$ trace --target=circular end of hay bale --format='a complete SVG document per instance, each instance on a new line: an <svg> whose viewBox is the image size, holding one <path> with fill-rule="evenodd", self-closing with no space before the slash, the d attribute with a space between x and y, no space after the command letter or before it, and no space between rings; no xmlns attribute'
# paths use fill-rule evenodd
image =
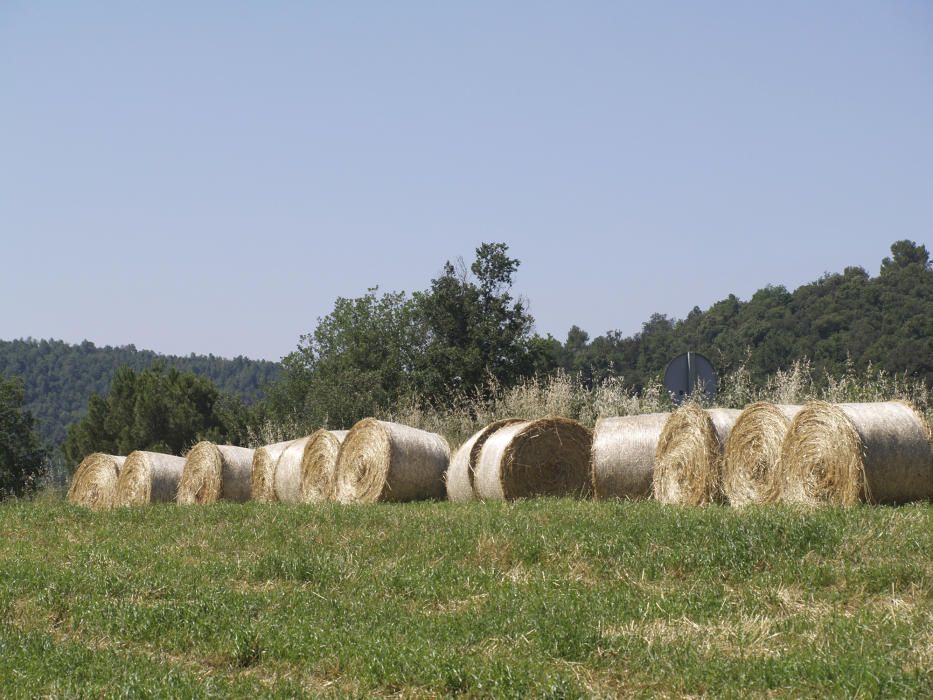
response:
<svg viewBox="0 0 933 700"><path fill-rule="evenodd" d="M792 423L784 443L781 457L784 476L783 493L785 500L812 505L824 504L855 505L864 494L863 444L858 431L840 407L824 401L815 401L807 404L797 415Z"/></svg>
<svg viewBox="0 0 933 700"><path fill-rule="evenodd" d="M475 471L482 449L489 437L501 428L525 421L515 418L508 418L491 423L475 433L465 442L460 446L451 459L448 469L445 475L445 486L448 500L455 502L463 502L473 500L475 496L474 487Z"/></svg>
<svg viewBox="0 0 933 700"><path fill-rule="evenodd" d="M122 506L150 504L152 481L152 468L145 453L141 451L133 451L127 458L120 472L117 487L117 503Z"/></svg>
<svg viewBox="0 0 933 700"><path fill-rule="evenodd" d="M522 424L503 451L499 466L499 475L503 497L509 500L538 496L565 496L588 497L592 492L590 467L589 462L592 443L592 433L578 422L566 418L550 417Z"/></svg>
<svg viewBox="0 0 933 700"><path fill-rule="evenodd" d="M337 499L342 503L373 503L380 500L386 485L391 462L391 441L387 431L377 419L365 418L354 425L346 437L339 451L337 466Z"/></svg>
<svg viewBox="0 0 933 700"><path fill-rule="evenodd" d="M220 451L214 443L207 441L203 441L196 444L188 454L185 463L181 479L178 486L177 503L182 504L208 504L216 502L220 497L222 489L222 480L223 460Z"/></svg>
<svg viewBox="0 0 933 700"><path fill-rule="evenodd" d="M102 453L93 453L85 458L75 471L67 496L68 502L98 510L111 508L115 505L117 482L120 468L124 462L125 458Z"/></svg>
<svg viewBox="0 0 933 700"><path fill-rule="evenodd" d="M301 477L300 490L302 502L317 503L335 499L337 490L336 473L337 459L340 447L349 431L331 431L321 429L312 434L305 445L301 462Z"/></svg>
<svg viewBox="0 0 933 700"><path fill-rule="evenodd" d="M801 408L800 406L780 405L769 402L757 402L749 406L741 413L732 430L725 446L722 465L722 489L730 504L737 506L756 503L774 503L781 497L782 474L780 464L782 445L792 421Z"/></svg>
<svg viewBox="0 0 933 700"><path fill-rule="evenodd" d="M345 502L371 503L377 501L398 502L444 498L443 476L448 466L450 455L449 447L442 436L405 425L367 418L359 422L350 430L339 451L337 462L338 501Z"/></svg>
<svg viewBox="0 0 933 700"><path fill-rule="evenodd" d="M274 485L276 464L284 451L293 441L283 441L283 442L262 446L256 449L252 457L250 476L250 493L253 500L260 502L275 502L277 498Z"/></svg>
<svg viewBox="0 0 933 700"><path fill-rule="evenodd" d="M674 411L666 422L658 441L652 486L655 499L662 503L673 504L701 505L719 500L720 489L719 478L719 461L721 457L721 446L712 420L707 411L693 404L687 404Z"/></svg>

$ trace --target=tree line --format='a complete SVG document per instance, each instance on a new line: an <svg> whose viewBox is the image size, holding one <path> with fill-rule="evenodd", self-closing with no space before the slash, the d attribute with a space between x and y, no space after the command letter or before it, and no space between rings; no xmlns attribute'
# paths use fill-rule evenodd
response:
<svg viewBox="0 0 933 700"><path fill-rule="evenodd" d="M87 392L83 411L74 410L63 444L64 455L71 465L93 450L124 453L136 449L177 452L201 438L243 442L250 427L263 422L288 422L306 427L343 427L407 401L435 403L479 396L491 386L510 387L531 376L564 370L589 387L612 376L637 390L655 380L672 356L689 349L709 355L722 373L745 367L756 382L798 360L808 359L816 372L831 376L872 365L888 372L918 378L933 387L933 267L926 247L907 240L895 242L876 276L854 266L791 291L781 286L764 287L745 302L732 295L704 310L696 308L680 321L656 313L631 337L614 330L593 338L575 325L563 340L537 334L525 302L513 294L513 281L520 264L503 243L481 244L471 264L448 262L426 289L409 294L371 289L358 298L337 298L333 307L278 365L245 360L220 361L216 358L159 358L151 354L144 363L131 345L134 363L102 370L91 379L73 362L56 375L46 359L30 366L23 345L67 359L66 345L48 341L0 343L0 362L11 344L19 349L20 366L35 389L45 390L45 400L63 390L73 403L75 393ZM225 386L223 391L209 373L212 366ZM93 344L79 346L85 355L93 355ZM9 359L0 371L9 375ZM96 367L107 364L98 356Z"/></svg>

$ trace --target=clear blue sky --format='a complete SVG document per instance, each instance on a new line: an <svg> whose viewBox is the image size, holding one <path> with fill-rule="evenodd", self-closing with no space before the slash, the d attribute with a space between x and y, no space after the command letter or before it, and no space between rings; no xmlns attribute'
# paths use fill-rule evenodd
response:
<svg viewBox="0 0 933 700"><path fill-rule="evenodd" d="M375 284L386 290L424 288L448 258L466 257L483 241L506 241L522 263L515 290L529 298L539 331L562 338L574 322L594 335L613 329L633 334L654 311L679 317L735 292L744 299L766 283L795 286L853 264L874 273L892 241L906 237L929 245L933 236L933 4L927 1L734 3L516 2L55 2L4 0L0 5L0 338L32 336L135 345L160 351L280 358L343 296L357 296Z"/></svg>

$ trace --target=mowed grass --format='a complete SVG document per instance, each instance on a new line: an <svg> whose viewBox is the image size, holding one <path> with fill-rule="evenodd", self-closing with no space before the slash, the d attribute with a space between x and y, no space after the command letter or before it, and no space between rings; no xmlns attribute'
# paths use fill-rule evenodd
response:
<svg viewBox="0 0 933 700"><path fill-rule="evenodd" d="M93 513L53 501L0 505L0 686L3 696L254 697L398 695L408 697L468 696L537 697L618 696L930 696L933 689L933 505L804 511L781 507L684 509L649 503L599 503L544 499L510 504L431 503L361 507L222 504L206 507L161 506Z"/></svg>

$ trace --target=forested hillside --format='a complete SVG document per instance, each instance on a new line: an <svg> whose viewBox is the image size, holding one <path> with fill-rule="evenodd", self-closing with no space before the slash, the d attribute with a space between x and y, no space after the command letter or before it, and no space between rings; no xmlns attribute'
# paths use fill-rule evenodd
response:
<svg viewBox="0 0 933 700"><path fill-rule="evenodd" d="M860 370L870 364L891 373L905 374L933 386L933 271L927 247L905 240L891 245L892 256L884 258L875 277L861 267L850 267L789 292L784 286L765 286L745 302L732 295L704 311L695 307L684 320L676 320L657 314L645 323L641 332L628 338L614 331L591 340L584 331L574 327L563 344L550 337L545 343L551 364L582 374L587 382L599 380L611 371L624 375L626 382L639 386L652 380L672 356L687 350L706 353L721 371L728 372L744 364L757 381L797 360L808 357L817 373L842 376L848 363Z"/></svg>
<svg viewBox="0 0 933 700"><path fill-rule="evenodd" d="M471 267L448 265L426 288L411 295L398 292L377 294L375 289L356 299L337 298L333 310L300 339L298 349L278 363L207 356L162 356L130 346L116 348L31 340L0 341L0 375L23 377L27 406L38 419L41 433L51 447L61 446L68 426L85 414L91 394L107 395L119 366L143 370L159 358L167 365L211 380L219 390L257 403L250 415L274 422L297 421L304 430L326 425L345 427L363 417L411 403L453 405L457 398L484 393L490 384L511 388L533 375L546 375L562 368L589 388L610 377L635 390L655 383L669 359L688 349L708 355L723 375L744 366L755 383L806 358L818 379L869 366L933 385L933 269L927 247L905 240L895 242L876 275L854 266L793 290L768 285L745 302L732 295L704 310L695 307L682 321L656 314L632 337L615 330L592 339L577 327L571 329L565 341L534 334L533 320L521 298L512 297L512 283L521 261L509 257L507 244L480 245ZM606 324L613 324L611 307L606 308ZM268 401L257 402L268 384Z"/></svg>
<svg viewBox="0 0 933 700"><path fill-rule="evenodd" d="M211 380L222 391L240 396L250 402L262 397L263 387L277 376L279 369L278 363L241 358L228 359L212 356L190 355L186 357L161 355L147 350L138 350L132 345L117 347L98 347L88 341L75 346L59 340L26 340L0 341L0 376L20 377L24 383L26 406L38 420L41 435L50 445L57 446L64 442L67 426L85 414L91 393L106 394L118 369L124 365L138 371L149 367L158 359L168 366L189 371Z"/></svg>

